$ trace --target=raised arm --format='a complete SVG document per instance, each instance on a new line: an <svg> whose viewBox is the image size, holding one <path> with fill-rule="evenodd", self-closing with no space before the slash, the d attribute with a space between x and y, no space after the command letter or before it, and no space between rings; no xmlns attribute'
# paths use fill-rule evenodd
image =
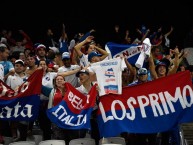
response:
<svg viewBox="0 0 193 145"><path fill-rule="evenodd" d="M61 37L59 37L63 40L67 41L68 38L67 35L65 28L65 26L66 25L62 24L62 28Z"/></svg>
<svg viewBox="0 0 193 145"><path fill-rule="evenodd" d="M95 45L95 47L96 51L100 53L101 54L103 55L101 56L100 57L101 62L103 60L109 55L108 52L99 47Z"/></svg>
<svg viewBox="0 0 193 145"><path fill-rule="evenodd" d="M84 54L83 53L81 50L82 47L86 44L92 41L94 38L93 36L89 36L83 41L82 41L75 46L74 48L78 56L80 57Z"/></svg>
<svg viewBox="0 0 193 145"><path fill-rule="evenodd" d="M61 75L64 77L74 74L81 70L82 67L81 67L77 68L77 69L64 72L59 72L56 74Z"/></svg>
<svg viewBox="0 0 193 145"><path fill-rule="evenodd" d="M179 66L180 61L179 60L179 50L177 46L174 50L171 51L174 53L175 57L173 61L173 67L169 70L168 75L173 74L175 74L176 73Z"/></svg>
<svg viewBox="0 0 193 145"><path fill-rule="evenodd" d="M152 53L151 53L148 59L149 64L149 68L151 75L152 79L154 79L154 80L158 78L158 76L155 70L155 66L153 58Z"/></svg>
<svg viewBox="0 0 193 145"><path fill-rule="evenodd" d="M128 62L127 58L124 58L126 65L129 71L130 71L129 76L129 82L132 82L136 74L135 75L136 72L131 64Z"/></svg>
<svg viewBox="0 0 193 145"><path fill-rule="evenodd" d="M164 37L167 37L172 33L173 29L173 28L172 25L170 31L165 34Z"/></svg>

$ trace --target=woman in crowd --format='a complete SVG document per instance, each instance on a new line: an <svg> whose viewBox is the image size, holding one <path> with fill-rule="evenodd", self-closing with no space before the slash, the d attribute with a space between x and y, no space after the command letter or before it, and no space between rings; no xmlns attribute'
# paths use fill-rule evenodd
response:
<svg viewBox="0 0 193 145"><path fill-rule="evenodd" d="M53 134L52 139L66 140L65 141L67 145L68 145L70 140L78 138L84 138L86 134L87 129L75 129L77 130L71 129L64 129L57 126L56 124L52 123L52 130ZM48 109L49 109L59 104L63 99L65 97L66 89L64 83L65 85L65 80L63 76L59 75L57 75L54 80L54 87L51 92L49 96L49 98Z"/></svg>

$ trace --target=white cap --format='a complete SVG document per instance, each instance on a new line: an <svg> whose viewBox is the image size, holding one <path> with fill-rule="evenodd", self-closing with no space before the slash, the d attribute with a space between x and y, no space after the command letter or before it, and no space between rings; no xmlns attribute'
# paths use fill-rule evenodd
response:
<svg viewBox="0 0 193 145"><path fill-rule="evenodd" d="M0 47L8 48L7 47L5 44L1 43L0 42Z"/></svg>
<svg viewBox="0 0 193 145"><path fill-rule="evenodd" d="M1 43L7 43L7 39L3 37L1 37Z"/></svg>
<svg viewBox="0 0 193 145"><path fill-rule="evenodd" d="M54 47L49 47L49 49L54 51L54 53L59 53L59 52L58 48Z"/></svg>
<svg viewBox="0 0 193 145"><path fill-rule="evenodd" d="M13 63L17 64L15 63L22 63L20 64L24 65L24 61L20 59L18 59Z"/></svg>
<svg viewBox="0 0 193 145"><path fill-rule="evenodd" d="M64 52L62 55L62 59L70 59L70 55L69 52Z"/></svg>
<svg viewBox="0 0 193 145"><path fill-rule="evenodd" d="M36 49L39 50L37 49L42 48L46 49L46 46L43 44L39 44Z"/></svg>

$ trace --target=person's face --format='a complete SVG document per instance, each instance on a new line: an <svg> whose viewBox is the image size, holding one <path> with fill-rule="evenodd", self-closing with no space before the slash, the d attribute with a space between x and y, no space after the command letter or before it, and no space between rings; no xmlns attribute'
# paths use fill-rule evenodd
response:
<svg viewBox="0 0 193 145"><path fill-rule="evenodd" d="M160 53L160 49L158 48L156 48L154 53L155 55L159 55Z"/></svg>
<svg viewBox="0 0 193 145"><path fill-rule="evenodd" d="M98 62L100 61L100 57L99 56L95 56L91 58L91 62L93 63Z"/></svg>
<svg viewBox="0 0 193 145"><path fill-rule="evenodd" d="M22 64L18 63L16 64L15 64L14 68L16 73L18 73L18 74L23 72L24 70L24 66Z"/></svg>
<svg viewBox="0 0 193 145"><path fill-rule="evenodd" d="M129 71L125 69L122 73L122 80L124 81L128 81L129 79Z"/></svg>
<svg viewBox="0 0 193 145"><path fill-rule="evenodd" d="M166 66L159 66L158 71L158 75L163 76L167 75L166 74Z"/></svg>
<svg viewBox="0 0 193 145"><path fill-rule="evenodd" d="M57 76L56 79L56 87L63 87L65 82L64 77L60 76Z"/></svg>
<svg viewBox="0 0 193 145"><path fill-rule="evenodd" d="M41 57L45 57L46 53L45 48L38 48L37 53L37 55Z"/></svg>
<svg viewBox="0 0 193 145"><path fill-rule="evenodd" d="M115 31L118 32L119 30L119 26L117 24L115 27Z"/></svg>
<svg viewBox="0 0 193 145"><path fill-rule="evenodd" d="M185 71L186 70L184 66L181 66L180 69L180 71Z"/></svg>
<svg viewBox="0 0 193 145"><path fill-rule="evenodd" d="M146 74L144 75L138 75L138 80L141 82L146 82L148 78L148 75Z"/></svg>
<svg viewBox="0 0 193 145"><path fill-rule="evenodd" d="M54 51L50 49L47 53L47 58L49 59L53 59L55 55L55 52Z"/></svg>
<svg viewBox="0 0 193 145"><path fill-rule="evenodd" d="M7 59L9 55L9 50L7 49L6 48L4 52L0 52L0 56L2 61L8 60Z"/></svg>
<svg viewBox="0 0 193 145"><path fill-rule="evenodd" d="M35 66L35 58L30 56L28 56L26 60L27 67L28 66L30 67Z"/></svg>
<svg viewBox="0 0 193 145"><path fill-rule="evenodd" d="M19 47L23 46L22 45L22 43L23 42L20 41L16 42L16 45Z"/></svg>
<svg viewBox="0 0 193 145"><path fill-rule="evenodd" d="M24 61L25 61L25 55L20 55L19 58L20 59Z"/></svg>
<svg viewBox="0 0 193 145"><path fill-rule="evenodd" d="M28 57L28 54L32 51L28 49L27 49L24 51L25 57Z"/></svg>
<svg viewBox="0 0 193 145"><path fill-rule="evenodd" d="M53 35L53 33L51 29L48 29L47 32L48 35Z"/></svg>
<svg viewBox="0 0 193 145"><path fill-rule="evenodd" d="M92 45L90 45L87 52L88 54L94 51L96 51L95 46L93 43Z"/></svg>
<svg viewBox="0 0 193 145"><path fill-rule="evenodd" d="M44 71L48 70L47 69L47 65L45 61L40 61L39 64L39 66L43 68Z"/></svg>
<svg viewBox="0 0 193 145"><path fill-rule="evenodd" d="M70 59L63 59L64 66L68 68L69 67L71 66L71 62Z"/></svg>
<svg viewBox="0 0 193 145"><path fill-rule="evenodd" d="M56 63L57 64L62 60L61 56L57 55L56 54L54 60Z"/></svg>
<svg viewBox="0 0 193 145"><path fill-rule="evenodd" d="M16 58L11 58L11 60L9 60L13 63L11 64L14 64L16 60Z"/></svg>
<svg viewBox="0 0 193 145"><path fill-rule="evenodd" d="M90 76L85 73L81 73L80 75L79 73L79 79L82 84L89 80L90 77L88 77Z"/></svg>

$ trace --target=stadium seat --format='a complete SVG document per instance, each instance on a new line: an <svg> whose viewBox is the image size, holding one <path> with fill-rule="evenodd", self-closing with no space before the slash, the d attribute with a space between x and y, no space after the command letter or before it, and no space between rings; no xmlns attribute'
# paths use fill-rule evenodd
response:
<svg viewBox="0 0 193 145"><path fill-rule="evenodd" d="M17 142L13 142L8 145L36 145L36 143L32 141L19 141Z"/></svg>
<svg viewBox="0 0 193 145"><path fill-rule="evenodd" d="M99 141L99 145L106 144L106 145L109 144L115 144L119 145L117 144L122 145L126 145L125 139L122 137L110 137L106 138L101 138Z"/></svg>
<svg viewBox="0 0 193 145"><path fill-rule="evenodd" d="M65 141L63 140L43 140L45 141L42 141L38 144L41 145L66 145Z"/></svg>
<svg viewBox="0 0 193 145"><path fill-rule="evenodd" d="M77 139L72 139L69 143L69 145L95 145L95 140L91 138L79 138Z"/></svg>

